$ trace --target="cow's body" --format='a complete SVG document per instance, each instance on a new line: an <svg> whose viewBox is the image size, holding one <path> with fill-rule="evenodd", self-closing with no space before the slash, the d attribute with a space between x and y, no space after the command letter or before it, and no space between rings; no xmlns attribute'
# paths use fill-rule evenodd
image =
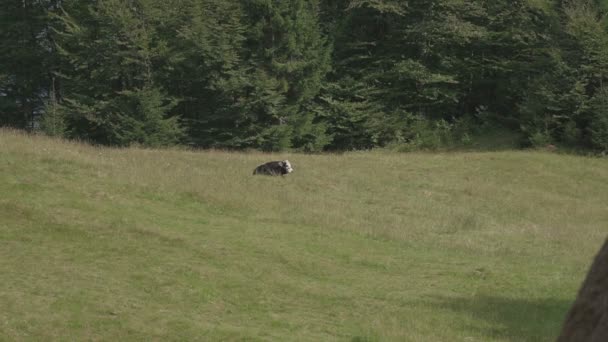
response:
<svg viewBox="0 0 608 342"><path fill-rule="evenodd" d="M293 172L293 168L288 160L284 160L282 161L272 161L261 165L255 168L253 175L259 175L282 176Z"/></svg>

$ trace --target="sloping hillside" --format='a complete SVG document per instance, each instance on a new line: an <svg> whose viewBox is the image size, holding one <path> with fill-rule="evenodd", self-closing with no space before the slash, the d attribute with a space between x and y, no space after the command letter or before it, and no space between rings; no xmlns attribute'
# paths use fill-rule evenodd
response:
<svg viewBox="0 0 608 342"><path fill-rule="evenodd" d="M199 152L172 150L105 149L0 130L0 340L301 340L526 341L553 340L590 262L605 237L608 225L608 164L606 160L536 152L425 154L398 154L374 152L322 155ZM296 171L285 178L253 177L250 172L261 162L288 157Z"/></svg>

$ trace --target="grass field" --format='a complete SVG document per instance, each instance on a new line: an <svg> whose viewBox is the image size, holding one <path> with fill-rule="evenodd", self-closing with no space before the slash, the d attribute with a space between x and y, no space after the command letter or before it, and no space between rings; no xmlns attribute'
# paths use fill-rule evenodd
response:
<svg viewBox="0 0 608 342"><path fill-rule="evenodd" d="M557 336L563 318L593 257L608 233L608 160L537 152L411 153L366 152L322 155L203 152L171 150L107 149L0 130L0 340L110 340L117 340L378 341L551 341ZM283 179L250 175L258 163L288 157L296 171Z"/></svg>

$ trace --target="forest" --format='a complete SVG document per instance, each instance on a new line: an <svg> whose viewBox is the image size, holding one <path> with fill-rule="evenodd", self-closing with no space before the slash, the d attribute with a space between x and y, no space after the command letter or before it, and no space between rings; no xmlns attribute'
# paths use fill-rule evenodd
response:
<svg viewBox="0 0 608 342"><path fill-rule="evenodd" d="M608 150L608 0L136 0L4 0L0 10L0 125L103 145L156 147L180 145L201 148L310 152L359 150L383 147L402 151L482 144L504 136L513 136L518 148L554 146L600 153Z"/></svg>

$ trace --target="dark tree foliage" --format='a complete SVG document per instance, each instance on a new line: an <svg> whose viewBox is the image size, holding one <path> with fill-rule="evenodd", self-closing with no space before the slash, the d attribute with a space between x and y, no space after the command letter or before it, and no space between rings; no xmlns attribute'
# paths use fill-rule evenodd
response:
<svg viewBox="0 0 608 342"><path fill-rule="evenodd" d="M309 150L317 150L323 147L328 140L325 131L325 126L316 122L317 116L312 107L312 101L319 93L322 81L330 67L330 50L325 39L322 35L318 18L319 6L316 0L248 0L243 2L246 16L244 21L248 27L244 49L244 56L251 71L250 100L246 105L253 125L257 126L255 139L255 145L266 150L275 150L293 147Z"/></svg>
<svg viewBox="0 0 608 342"><path fill-rule="evenodd" d="M189 1L178 1L181 6L170 6L179 10L167 11L166 24L162 34L166 36L170 53L168 68L162 72L163 83L172 95L180 101L172 113L181 117L187 136L187 143L195 146L246 148L255 133L249 123L249 113L244 109L249 101L248 88L251 82L245 62L242 58L245 28L242 24L243 16L242 8L238 2L219 0Z"/></svg>
<svg viewBox="0 0 608 342"><path fill-rule="evenodd" d="M56 17L58 22L55 28L57 48L63 64L57 74L63 81L62 100L57 109L63 113L68 127L67 136L89 140L93 142L123 146L135 143L150 146L170 145L179 142L182 132L176 117L170 117L169 112L176 102L156 80L156 70L165 68L168 57L167 43L156 33L157 20L153 15L156 4L152 1L136 1L108 0L91 4L80 1L64 1L61 13Z"/></svg>
<svg viewBox="0 0 608 342"><path fill-rule="evenodd" d="M0 7L0 126L11 126L19 128L31 128L36 115L41 113L46 98L50 88L52 56L53 48L49 39L49 22L48 13L56 7L58 0L12 0L4 1Z"/></svg>
<svg viewBox="0 0 608 342"><path fill-rule="evenodd" d="M608 25L606 0L562 0L558 1L380 0L126 0L83 1L70 0L9 0L0 10L0 125L41 129L48 133L102 144L160 146L176 144L220 148L312 151L362 149L390 146L405 150L468 144L491 131L519 135L521 146L559 145L563 147L608 152Z"/></svg>

